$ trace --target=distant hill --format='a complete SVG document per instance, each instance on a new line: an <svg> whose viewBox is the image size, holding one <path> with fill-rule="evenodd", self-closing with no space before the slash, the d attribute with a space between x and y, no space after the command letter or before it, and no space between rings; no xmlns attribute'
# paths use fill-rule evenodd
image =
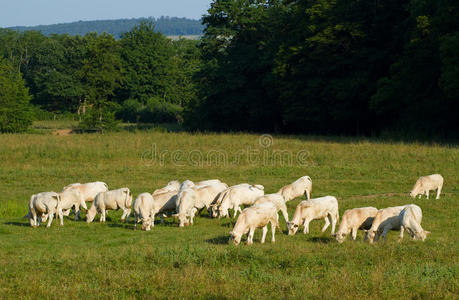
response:
<svg viewBox="0 0 459 300"><path fill-rule="evenodd" d="M40 31L45 35L58 34L81 35L91 32L101 33L106 32L113 35L117 38L124 32L128 31L136 25L144 21L151 22L154 24L157 31L169 36L182 36L193 35L198 36L202 34L204 27L199 20L174 17L164 17L156 18L150 17L148 18L140 18L126 19L108 20L86 21L82 21L49 25L29 26L24 26L10 27L10 29L21 31L33 30Z"/></svg>

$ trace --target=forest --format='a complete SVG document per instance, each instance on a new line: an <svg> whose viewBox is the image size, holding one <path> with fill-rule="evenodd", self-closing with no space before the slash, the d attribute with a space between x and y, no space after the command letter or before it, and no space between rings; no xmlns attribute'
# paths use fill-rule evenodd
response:
<svg viewBox="0 0 459 300"><path fill-rule="evenodd" d="M344 135L458 138L458 118L459 106L459 2L452 0L389 0L385 1L329 0L214 0L203 19L204 33L198 41L181 40L173 41L157 31L153 22L143 22L122 33L119 39L107 33L89 33L84 35L56 34L48 35L35 31L0 30L0 131L5 132L25 131L33 118L45 116L47 112L79 115L82 129L98 128L109 129L115 127L117 122L178 122L186 129L204 131L233 131Z"/></svg>

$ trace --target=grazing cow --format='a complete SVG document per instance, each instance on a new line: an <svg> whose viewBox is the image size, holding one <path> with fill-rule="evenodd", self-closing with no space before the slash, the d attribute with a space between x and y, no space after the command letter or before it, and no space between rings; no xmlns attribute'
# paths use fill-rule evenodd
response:
<svg viewBox="0 0 459 300"><path fill-rule="evenodd" d="M79 190L84 200L82 203L82 207L87 210L86 202L93 202L95 198L100 192L104 192L108 191L108 186L106 183L102 182L89 182L91 183L79 184L81 183L76 183L68 185L63 188L63 192L66 191L75 189Z"/></svg>
<svg viewBox="0 0 459 300"><path fill-rule="evenodd" d="M400 229L400 222L399 215L402 210L407 206L405 205L403 206L389 207L387 208L379 209L373 221L371 228L366 232L366 236L371 243L378 241L380 235L382 234L385 239L387 232L391 229L396 230Z"/></svg>
<svg viewBox="0 0 459 300"><path fill-rule="evenodd" d="M424 176L419 178L416 182L413 188L410 193L411 198L415 198L418 194L420 199L423 194L427 195L427 199L429 199L429 191L431 190L435 190L436 188L437 192L436 199L438 200L440 197L441 192L443 184L444 181L442 176L439 174L431 174L433 175Z"/></svg>
<svg viewBox="0 0 459 300"><path fill-rule="evenodd" d="M322 229L322 233L326 230L331 223L332 227L331 232L334 235L336 223L339 221L338 203L336 198L332 196L327 196L323 197L317 198L301 201L296 208L294 215L291 221L287 223L289 235L293 235L297 232L299 225L304 224L304 234L309 233L309 224L312 220L323 219L326 221Z"/></svg>
<svg viewBox="0 0 459 300"><path fill-rule="evenodd" d="M123 209L123 214L120 220L125 221L126 216L129 221L129 216L131 211L132 199L132 194L128 188L120 188L120 189L104 192L99 193L96 197L93 204L87 213L87 224L93 221L98 211L101 215L100 222L105 222L106 218L106 210L114 210Z"/></svg>
<svg viewBox="0 0 459 300"><path fill-rule="evenodd" d="M361 208L357 208L346 210L343 215L339 228L335 236L336 240L341 243L345 240L346 236L352 232L352 239L356 241L357 233L358 229L367 230L371 228L375 216L376 216L378 209L374 207L363 207Z"/></svg>
<svg viewBox="0 0 459 300"><path fill-rule="evenodd" d="M179 190L181 185L179 181L175 180L170 182L166 185L166 186L160 189L158 189L153 192L153 196L156 194L160 194L160 193L176 191L177 193Z"/></svg>
<svg viewBox="0 0 459 300"><path fill-rule="evenodd" d="M152 225L153 226L154 226L154 222L155 216L156 214L160 213L161 223L164 223L164 213L174 213L176 210L177 195L177 191L168 191L170 192L166 192L153 194L153 198L154 198L153 202Z"/></svg>
<svg viewBox="0 0 459 300"><path fill-rule="evenodd" d="M422 211L420 207L413 204L408 205L401 211L400 216L401 221L399 242L403 239L403 233L405 229L413 239L420 240L424 241L430 232L425 230L421 227L422 215Z"/></svg>
<svg viewBox="0 0 459 300"><path fill-rule="evenodd" d="M201 211L204 207L208 208L220 192L228 188L228 186L224 183L219 182L215 184L202 186L194 186L190 188L181 189L177 196L176 207L177 213L173 216L178 216L179 220L179 226L182 227L189 224L193 225L194 216L197 211Z"/></svg>
<svg viewBox="0 0 459 300"><path fill-rule="evenodd" d="M73 206L75 210L75 221L77 221L80 216L80 205L85 202L84 201L83 197L78 189L70 189L63 192L59 193L60 199L60 201L57 208L57 215L59 216L60 220L60 225L63 226L63 215L64 215L63 211L69 211Z"/></svg>
<svg viewBox="0 0 459 300"><path fill-rule="evenodd" d="M261 243L265 243L265 238L268 230L267 227L268 223L271 223L272 237L272 242L275 242L275 234L276 226L278 226L278 218L277 209L274 204L270 203L263 203L265 204L255 205L250 207L243 210L239 216L233 229L229 234L235 245L239 245L242 235L248 233L247 244L249 245L253 244L253 239L254 233L256 228L262 228L263 232L262 236Z"/></svg>
<svg viewBox="0 0 459 300"><path fill-rule="evenodd" d="M279 194L275 193L276 194L267 194L259 197L255 200L254 205L260 205L268 203L272 203L276 208L277 212L281 211L286 222L288 223L288 213L286 205L283 197Z"/></svg>
<svg viewBox="0 0 459 300"><path fill-rule="evenodd" d="M142 222L142 230L150 231L150 230L154 223L154 200L153 196L149 193L142 193L135 199L133 205L135 220L135 229L138 223Z"/></svg>
<svg viewBox="0 0 459 300"><path fill-rule="evenodd" d="M312 188L312 181L310 177L308 176L303 176L294 182L283 187L278 191L278 194L281 194L284 198L286 203L287 202L303 195L309 200L310 199L310 195Z"/></svg>
<svg viewBox="0 0 459 300"><path fill-rule="evenodd" d="M228 211L231 207L234 211L233 219L235 218L238 211L242 212L240 205L250 205L254 204L255 200L260 197L264 195L264 187L261 185L251 185L244 183L230 187L225 191L221 193L225 193L224 194L221 202L217 209L219 217L228 217L229 215Z"/></svg>
<svg viewBox="0 0 459 300"><path fill-rule="evenodd" d="M38 194L31 196L29 203L29 212L28 214L31 227L38 227L40 224L40 219L45 215L49 216L47 227L50 227L55 214L57 211L58 205L60 201L60 195L54 192L43 192Z"/></svg>

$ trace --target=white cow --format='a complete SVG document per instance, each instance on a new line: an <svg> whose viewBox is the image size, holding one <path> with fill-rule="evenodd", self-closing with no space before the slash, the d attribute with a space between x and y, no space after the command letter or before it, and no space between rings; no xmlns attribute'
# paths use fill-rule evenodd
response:
<svg viewBox="0 0 459 300"><path fill-rule="evenodd" d="M190 188L181 189L177 196L176 206L177 214L174 215L179 217L179 226L182 227L189 224L193 225L194 216L197 211L201 211L204 207L208 208L214 200L219 193L229 187L224 183L219 182L215 184L210 185L198 186L194 186Z"/></svg>
<svg viewBox="0 0 459 300"><path fill-rule="evenodd" d="M437 192L436 199L438 200L440 196L444 180L442 176L439 174L431 174L433 175L424 176L419 178L416 182L413 188L410 193L411 198L415 198L418 194L420 199L423 194L427 195L427 199L429 199L429 191L431 190L435 190L436 188Z"/></svg>
<svg viewBox="0 0 459 300"><path fill-rule="evenodd" d="M96 197L93 204L87 213L87 224L93 221L98 211L101 215L100 222L105 222L106 210L115 210L122 209L123 213L121 219L123 222L126 217L129 221L129 216L131 211L132 201L132 194L128 188L120 188L120 189L104 192L99 193Z"/></svg>
<svg viewBox="0 0 459 300"><path fill-rule="evenodd" d="M371 228L367 232L367 237L371 243L378 241L380 235L383 234L384 240L387 233L390 229L396 230L400 230L400 221L399 217L400 213L406 206L406 205L402 206L390 207L387 208L379 209L374 219Z"/></svg>
<svg viewBox="0 0 459 300"><path fill-rule="evenodd" d="M154 193L153 196L154 200L153 201L152 226L154 226L154 222L155 216L156 214L160 213L161 223L164 223L164 213L174 213L176 210L176 205L178 194L177 196L177 191L170 191L168 192L158 193Z"/></svg>
<svg viewBox="0 0 459 300"><path fill-rule="evenodd" d="M228 217L229 215L228 209L231 208L235 211L234 212L233 218L235 218L238 211L242 212L240 205L250 205L254 204L255 200L260 197L264 195L264 187L261 185L250 185L246 183L241 184L229 187L226 191L222 192L224 194L221 202L217 209L219 217Z"/></svg>
<svg viewBox="0 0 459 300"><path fill-rule="evenodd" d="M160 189L158 189L153 192L153 196L156 194L160 194L160 193L176 191L177 193L179 190L181 185L179 181L175 180L174 181L170 181L166 186Z"/></svg>
<svg viewBox="0 0 459 300"><path fill-rule="evenodd" d="M154 200L153 196L149 193L142 193L135 199L133 205L135 220L135 229L138 223L142 222L142 230L149 231L154 223Z"/></svg>
<svg viewBox="0 0 459 300"><path fill-rule="evenodd" d="M309 200L310 198L310 194L312 190L312 181L310 177L308 176L303 176L292 183L281 188L278 192L278 194L281 194L284 198L286 203L287 202L303 195Z"/></svg>
<svg viewBox="0 0 459 300"><path fill-rule="evenodd" d="M265 204L255 205L250 207L243 210L239 216L233 229L229 234L235 245L237 245L240 243L242 235L248 233L247 244L250 245L253 243L253 239L254 233L256 228L262 228L263 232L262 236L261 243L265 243L265 238L268 230L267 227L268 223L271 223L272 237L272 242L275 242L275 234L276 226L278 226L278 219L277 208L271 203L263 203Z"/></svg>
<svg viewBox="0 0 459 300"><path fill-rule="evenodd" d="M281 212L286 222L288 223L289 219L288 218L288 213L286 205L283 197L279 194L275 193L276 194L267 194L259 197L255 200L254 205L260 205L264 204L269 203L273 204L276 208L276 212L282 211Z"/></svg>
<svg viewBox="0 0 459 300"><path fill-rule="evenodd" d="M60 200L60 195L54 192L44 192L31 196L29 203L29 212L28 214L31 227L38 227L40 224L40 219L45 215L49 215L49 219L48 222L47 227L50 227L53 219L58 207Z"/></svg>
<svg viewBox="0 0 459 300"><path fill-rule="evenodd" d="M401 223L400 230L400 235L399 240L403 239L403 233L405 229L413 239L420 240L424 241L430 232L425 230L421 227L422 215L422 211L420 207L413 204L409 204L403 209L400 214Z"/></svg>
<svg viewBox="0 0 459 300"><path fill-rule="evenodd" d="M331 223L332 226L331 233L334 234L336 225L339 219L338 202L336 198L332 196L326 196L324 197L316 198L300 202L296 208L294 215L291 221L287 223L289 235L294 235L297 231L300 225L303 224L304 226L304 234L309 233L309 224L312 220L323 219L326 221L322 229L322 233L326 230Z"/></svg>
<svg viewBox="0 0 459 300"><path fill-rule="evenodd" d="M371 228L374 218L379 210L374 207L363 207L361 208L357 208L346 210L343 215L339 228L335 236L336 240L341 243L345 240L346 236L352 232L352 239L356 241L357 233L358 229L367 230Z"/></svg>
<svg viewBox="0 0 459 300"><path fill-rule="evenodd" d="M108 191L108 186L106 183L102 182L89 182L91 183L79 184L81 183L76 183L68 185L63 188L63 192L66 191L75 189L79 190L84 200L82 203L82 207L87 210L86 202L93 202L95 198L100 192L104 192Z"/></svg>
<svg viewBox="0 0 459 300"><path fill-rule="evenodd" d="M73 207L75 210L75 221L77 221L80 216L80 205L85 202L84 201L83 197L78 189L70 189L63 192L59 193L60 199L60 201L57 208L57 215L59 216L60 220L60 225L64 226L63 221L63 215L64 215L63 211L67 211L71 209Z"/></svg>

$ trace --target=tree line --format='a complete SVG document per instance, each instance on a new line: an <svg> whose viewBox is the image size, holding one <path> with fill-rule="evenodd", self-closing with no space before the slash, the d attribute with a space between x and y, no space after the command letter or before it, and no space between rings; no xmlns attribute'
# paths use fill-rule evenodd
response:
<svg viewBox="0 0 459 300"><path fill-rule="evenodd" d="M84 36L54 35L46 37L36 32L19 33L5 30L0 32L0 54L11 69L19 71L32 96L32 103L48 110L83 111L91 126L103 120L155 121L183 121L184 127L192 130L239 131L360 135L381 135L458 137L457 117L459 106L459 2L451 0L389 0L385 1L329 0L214 0L203 19L204 33L199 41L171 41L155 31L151 24L142 23L117 39L107 34L88 34Z"/></svg>
<svg viewBox="0 0 459 300"><path fill-rule="evenodd" d="M54 34L85 35L92 32L96 32L100 34L105 32L118 38L124 33L130 30L134 27L142 23L147 23L152 22L155 26L155 30L169 36L174 35L201 35L204 27L199 20L184 18L162 16L158 18L151 17L147 18L118 19L114 20L79 21L75 22L48 25L28 26L18 26L8 28L22 32L32 30L34 31L38 31L47 36Z"/></svg>

